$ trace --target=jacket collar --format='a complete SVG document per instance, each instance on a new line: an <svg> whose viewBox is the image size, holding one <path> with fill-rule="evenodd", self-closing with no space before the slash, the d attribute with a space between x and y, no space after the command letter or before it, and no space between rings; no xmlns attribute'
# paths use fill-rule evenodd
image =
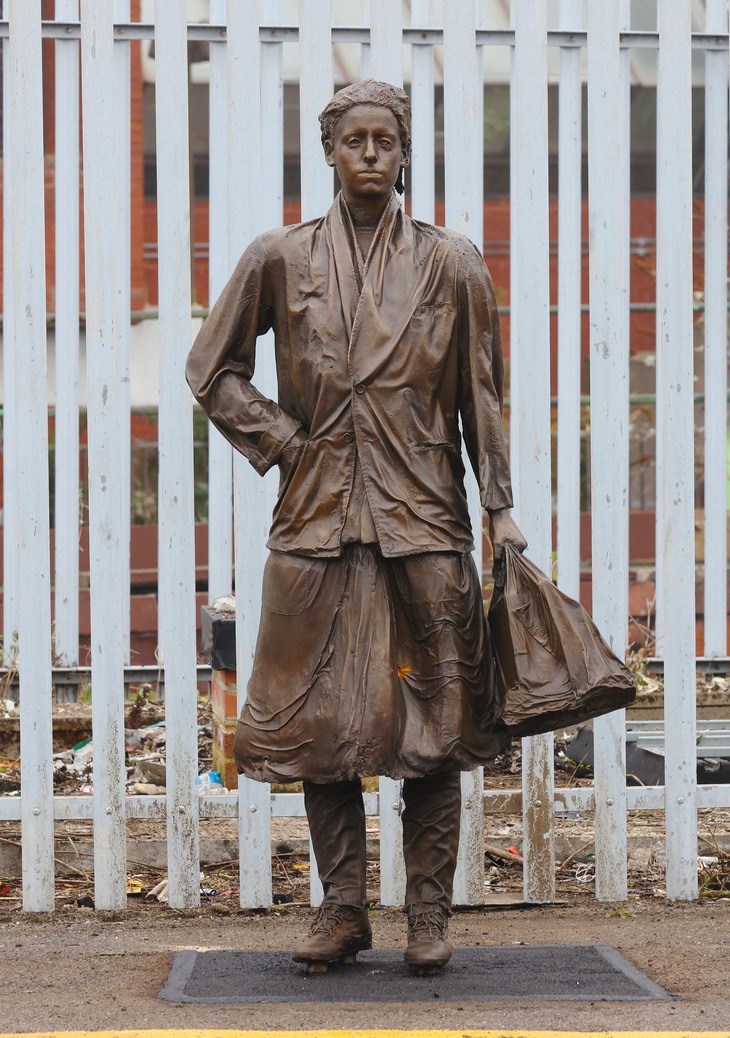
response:
<svg viewBox="0 0 730 1038"><path fill-rule="evenodd" d="M335 199L328 216L331 220L332 239L337 264L347 264L344 268L352 271L357 287L358 295L362 292L363 286L376 256L392 236L397 218L401 212L400 206L394 192L389 198L375 231L367 257L363 258L356 237L355 229L349 209L341 192Z"/></svg>

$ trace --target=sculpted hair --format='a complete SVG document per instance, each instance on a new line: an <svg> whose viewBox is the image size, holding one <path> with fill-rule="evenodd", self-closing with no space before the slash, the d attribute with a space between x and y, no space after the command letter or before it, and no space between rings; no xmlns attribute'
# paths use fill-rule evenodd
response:
<svg viewBox="0 0 730 1038"><path fill-rule="evenodd" d="M372 79L368 79L351 85L338 91L319 115L322 144L326 155L334 146L334 138L336 125L340 118L357 105L373 105L390 109L397 121L403 155L404 165L409 162L411 146L411 108L409 99L404 90L390 84Z"/></svg>

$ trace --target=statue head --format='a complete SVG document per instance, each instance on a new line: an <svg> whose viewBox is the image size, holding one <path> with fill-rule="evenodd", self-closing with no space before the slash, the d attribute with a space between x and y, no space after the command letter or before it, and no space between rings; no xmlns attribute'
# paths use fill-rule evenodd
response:
<svg viewBox="0 0 730 1038"><path fill-rule="evenodd" d="M358 105L368 105L386 108L391 111L397 122L403 156L402 166L409 165L411 149L411 110L409 98L403 90L393 85L372 79L368 79L353 84L338 91L319 115L322 143L328 165L334 165L334 146L336 126L341 117ZM400 177L395 187L402 192L402 182Z"/></svg>

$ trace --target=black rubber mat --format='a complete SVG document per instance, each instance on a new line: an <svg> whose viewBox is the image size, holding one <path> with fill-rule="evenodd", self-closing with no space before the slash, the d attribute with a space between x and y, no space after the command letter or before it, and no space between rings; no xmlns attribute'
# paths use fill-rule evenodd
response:
<svg viewBox="0 0 730 1038"><path fill-rule="evenodd" d="M404 964L401 950L376 950L360 953L356 966L336 966L321 974L306 975L304 966L293 963L289 953L221 950L179 952L175 955L172 970L160 997L173 1002L222 1003L289 1002L394 1002L442 1000L454 1001L653 1000L672 997L629 963L618 951L603 945L529 946L455 949L451 962L437 975L419 979Z"/></svg>

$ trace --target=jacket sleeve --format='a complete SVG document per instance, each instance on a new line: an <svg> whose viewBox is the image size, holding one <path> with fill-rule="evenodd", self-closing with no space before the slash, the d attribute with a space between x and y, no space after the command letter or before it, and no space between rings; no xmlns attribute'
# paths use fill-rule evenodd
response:
<svg viewBox="0 0 730 1038"><path fill-rule="evenodd" d="M494 290L489 273L482 257L472 243L463 239L457 279L460 374L459 406L463 433L468 455L479 485L481 506L490 511L513 507L509 464L502 423L503 378L504 374L501 334Z"/></svg>
<svg viewBox="0 0 730 1038"><path fill-rule="evenodd" d="M264 242L259 238L252 243L241 258L233 274L201 328L187 359L186 378L196 399L212 422L236 449L245 455L257 472L262 475L278 460L282 450L297 434L302 424L288 415L276 403L259 392L251 382L254 373L256 338L272 328L273 308L267 273L267 258Z"/></svg>

